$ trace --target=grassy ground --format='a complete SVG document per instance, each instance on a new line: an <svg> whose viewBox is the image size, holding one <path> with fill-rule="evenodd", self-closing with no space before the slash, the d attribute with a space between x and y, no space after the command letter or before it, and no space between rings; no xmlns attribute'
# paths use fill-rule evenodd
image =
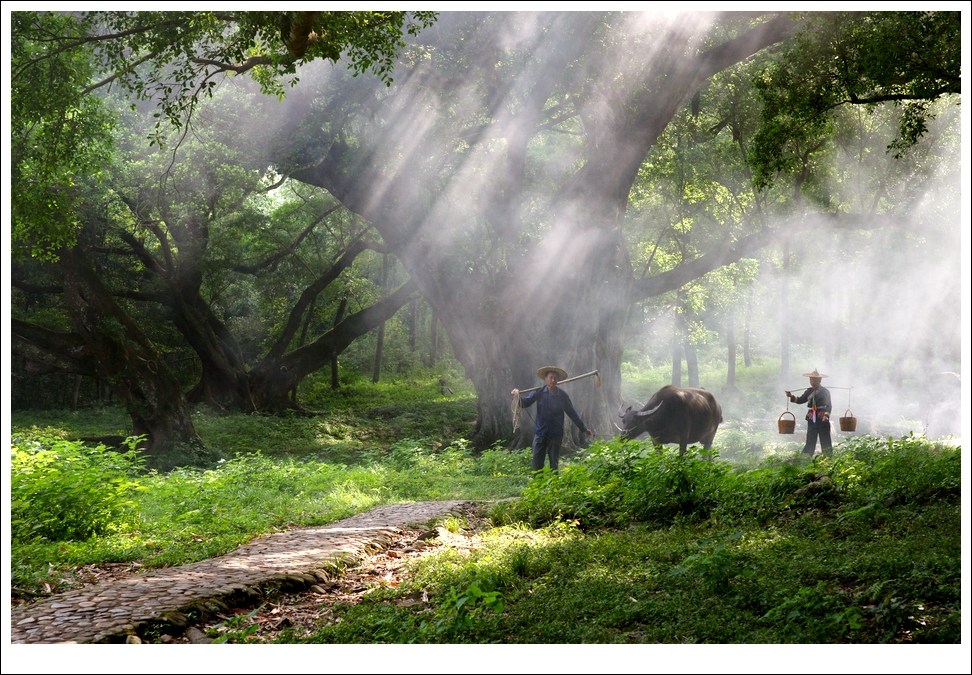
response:
<svg viewBox="0 0 972 675"><path fill-rule="evenodd" d="M328 522L384 503L433 499L501 500L474 523L450 524L477 544L421 557L396 587L375 588L366 601L334 606L314 631L277 636L289 643L648 644L958 644L961 640L961 449L912 436L895 439L862 436L839 445L833 456L811 460L739 435L727 457L745 448L745 462L727 461L716 446L717 460L653 449L646 443L603 442L567 460L559 474L530 475L528 453L493 449L475 456L461 437L476 409L470 393L443 394L439 381L387 384L376 398L352 389L325 402L328 414L317 417L208 416L198 412L196 422L205 442L224 458L208 469L146 472L136 453L115 452L63 440L124 429L124 416L117 410L15 416L11 532L12 583L16 602L71 588L83 566L123 561L148 566L182 564L225 552L261 533ZM247 632L222 632L227 641L255 642Z"/></svg>
<svg viewBox="0 0 972 675"><path fill-rule="evenodd" d="M961 523L958 451L913 439L891 442L864 439L835 457L771 463L759 469L737 471L700 457L661 457L634 444L611 444L558 474L534 477L520 499L492 508L492 527L481 533L479 543L465 554L449 550L418 565L408 582L393 589L380 589L302 641L334 643L362 642L503 643L825 644L958 643L961 638ZM422 591L430 598L428 607L401 606L400 600Z"/></svg>

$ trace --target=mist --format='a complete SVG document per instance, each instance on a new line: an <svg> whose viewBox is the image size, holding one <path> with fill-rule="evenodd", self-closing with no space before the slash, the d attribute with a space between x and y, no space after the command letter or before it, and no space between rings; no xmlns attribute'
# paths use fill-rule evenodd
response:
<svg viewBox="0 0 972 675"><path fill-rule="evenodd" d="M383 231L415 275L422 265L467 279L466 285L422 286L427 297L451 291L481 305L483 288L508 322L547 337L528 336L530 362L513 368L512 380L543 363L564 363L576 322L569 313L538 320L539 309L564 304L564 293L588 284L587 269L622 264L597 259L611 230L581 227L603 205L585 197L592 188L578 178L581 169L610 173L613 165L582 166L590 157L627 160L632 142L611 132L628 112L617 92L633 91L648 99L666 87L686 90L674 97L685 106L695 90L685 82L655 79L658 72L678 72L670 45L678 42L686 53L703 45L715 14L628 12L610 29L571 13L496 12L485 14L443 12L435 26L409 41L390 89L365 76L352 78L341 65L314 63L299 69L300 82L281 104L258 103L269 112L253 130L233 130L289 149L283 170L298 175L344 142L352 163L340 169L354 180L355 211L364 214L396 211L406 223ZM900 160L883 151L893 129L868 141L868 158L849 145L830 154L833 166L818 171L846 210L838 214L804 203L800 212L772 211L772 225L801 222L813 232L785 242L772 240L752 255L760 264L747 301L740 295L733 307L741 334L744 320L760 378L748 376L739 356L736 388L726 387L726 347L721 325L710 325L711 336L697 345L702 386L716 392L727 413L725 429L741 423L772 429L786 405L783 390L803 391L808 382L800 373L818 368L833 395L835 442L840 442L836 418L848 411L859 419L857 433L899 435L911 432L968 438L968 268L967 197L959 187L967 148L968 115L951 101L938 107L938 116L918 147ZM664 295L631 303L644 309L624 325L623 350L640 354L633 369L671 367L672 320ZM660 218L640 225L622 219L627 240L651 241L673 223ZM481 311L482 324L450 329L453 341L490 335L490 313ZM772 371L763 364L780 358L782 340L789 339L789 372ZM529 155L520 174L511 173L508 153L519 147ZM621 378L620 393L645 400L651 394ZM493 81L481 79L476 64L498 64ZM572 374L604 366L577 357ZM543 96L543 125L527 101ZM718 248L714 233L701 245ZM965 145L954 142L961 126ZM593 322L601 308L588 308Z"/></svg>

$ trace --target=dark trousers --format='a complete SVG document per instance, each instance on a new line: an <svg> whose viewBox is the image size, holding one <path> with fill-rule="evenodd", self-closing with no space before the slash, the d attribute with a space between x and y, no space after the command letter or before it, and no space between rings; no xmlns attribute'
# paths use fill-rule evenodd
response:
<svg viewBox="0 0 972 675"><path fill-rule="evenodd" d="M532 460L532 468L535 472L544 468L545 457L549 457L550 468L554 470L558 470L560 450L562 443L562 437L535 436L533 441Z"/></svg>
<svg viewBox="0 0 972 675"><path fill-rule="evenodd" d="M830 454L832 449L830 420L818 422L808 422L806 442L802 452L810 455L814 454L818 436L823 454Z"/></svg>

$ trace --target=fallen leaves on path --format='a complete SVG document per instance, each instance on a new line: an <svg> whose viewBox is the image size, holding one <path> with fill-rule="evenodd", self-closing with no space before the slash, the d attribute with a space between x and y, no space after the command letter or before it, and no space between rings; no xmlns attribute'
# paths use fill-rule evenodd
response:
<svg viewBox="0 0 972 675"><path fill-rule="evenodd" d="M237 607L178 635L163 635L152 642L172 644L211 642L223 635L237 641L272 643L285 631L296 638L309 636L328 623L340 620L335 609L336 605L357 604L370 592L379 588L397 588L405 581L411 564L416 560L444 547L468 551L477 548L476 533L486 521L471 507L462 514L472 526L470 530L453 533L444 527L402 529L388 543L386 548L362 558L358 565L347 569L338 578L315 584L301 592L280 594L256 607ZM419 608L429 604L429 596L425 590L418 590L396 600L398 607Z"/></svg>

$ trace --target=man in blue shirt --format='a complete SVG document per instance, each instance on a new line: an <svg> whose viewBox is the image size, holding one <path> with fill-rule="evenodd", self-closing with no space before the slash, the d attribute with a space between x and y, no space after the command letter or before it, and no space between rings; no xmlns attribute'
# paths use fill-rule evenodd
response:
<svg viewBox="0 0 972 675"><path fill-rule="evenodd" d="M526 408L537 402L537 409L532 457L532 467L535 472L544 468L545 456L549 458L550 466L555 472L558 468L560 451L564 433L564 413L568 415L583 433L591 437L594 433L587 428L575 410L568 395L556 386L558 382L567 378L567 373L563 369L553 366L544 366L537 370L537 375L545 381L545 386L528 393L521 398L521 407ZM510 394L516 397L519 393L519 389L513 389Z"/></svg>

